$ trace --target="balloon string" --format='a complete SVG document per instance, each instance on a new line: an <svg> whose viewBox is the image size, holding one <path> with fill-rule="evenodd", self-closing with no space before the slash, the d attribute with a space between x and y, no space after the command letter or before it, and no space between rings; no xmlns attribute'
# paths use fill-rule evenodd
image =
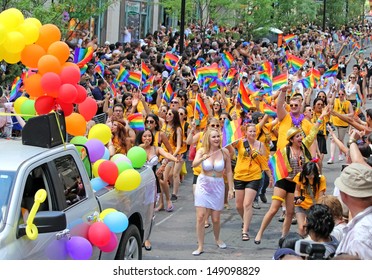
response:
<svg viewBox="0 0 372 280"><path fill-rule="evenodd" d="M0 116L19 116L24 117L22 116L27 117L36 117L36 115L24 114L10 113L6 113L0 112Z"/></svg>
<svg viewBox="0 0 372 280"><path fill-rule="evenodd" d="M65 151L66 149L66 143L64 139L62 131L59 120L59 117L56 111L54 111L54 113L55 115L58 128L61 138L61 139L63 143Z"/></svg>

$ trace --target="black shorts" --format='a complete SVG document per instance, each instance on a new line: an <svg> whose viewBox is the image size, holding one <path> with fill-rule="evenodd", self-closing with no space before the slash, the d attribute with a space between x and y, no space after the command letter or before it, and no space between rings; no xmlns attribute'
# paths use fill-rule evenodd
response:
<svg viewBox="0 0 372 280"><path fill-rule="evenodd" d="M195 175L194 173L193 180L193 184L196 184L197 182L198 175Z"/></svg>
<svg viewBox="0 0 372 280"><path fill-rule="evenodd" d="M320 153L325 154L327 154L327 146L326 139L324 135L317 134L317 138L318 146Z"/></svg>
<svg viewBox="0 0 372 280"><path fill-rule="evenodd" d="M247 188L252 189L256 191L258 191L260 187L261 179L258 180L248 181L234 180L234 185L235 190L245 190Z"/></svg>
<svg viewBox="0 0 372 280"><path fill-rule="evenodd" d="M275 152L277 149L277 140L273 141L272 140L273 145L270 149L270 151L271 151Z"/></svg>
<svg viewBox="0 0 372 280"><path fill-rule="evenodd" d="M288 180L287 179L284 179L277 181L275 186L284 190L288 193L294 193L296 187L296 183Z"/></svg>

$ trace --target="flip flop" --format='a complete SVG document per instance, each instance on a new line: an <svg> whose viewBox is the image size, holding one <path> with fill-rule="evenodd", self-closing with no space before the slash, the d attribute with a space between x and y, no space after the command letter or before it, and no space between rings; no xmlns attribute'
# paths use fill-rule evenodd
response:
<svg viewBox="0 0 372 280"><path fill-rule="evenodd" d="M205 223L204 227L207 228L209 228L211 224L209 223Z"/></svg>
<svg viewBox="0 0 372 280"><path fill-rule="evenodd" d="M168 208L165 209L166 212L173 212L174 208L174 207L173 203L172 206Z"/></svg>

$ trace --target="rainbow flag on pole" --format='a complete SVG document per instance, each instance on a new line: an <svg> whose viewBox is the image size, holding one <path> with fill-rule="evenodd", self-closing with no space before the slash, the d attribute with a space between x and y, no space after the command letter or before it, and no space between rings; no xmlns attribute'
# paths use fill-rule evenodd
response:
<svg viewBox="0 0 372 280"><path fill-rule="evenodd" d="M122 83L126 82L129 76L129 71L125 69L127 68L121 67L116 77L114 82L117 83Z"/></svg>
<svg viewBox="0 0 372 280"><path fill-rule="evenodd" d="M168 83L165 90L163 94L163 100L167 103L169 104L171 101L175 96L175 94L170 83Z"/></svg>
<svg viewBox="0 0 372 280"><path fill-rule="evenodd" d="M287 61L289 65L289 68L290 72L294 74L295 73L299 71L301 67L305 64L306 61L300 58L295 56L288 53L287 56Z"/></svg>
<svg viewBox="0 0 372 280"><path fill-rule="evenodd" d="M221 61L224 66L225 66L226 70L229 69L230 69L231 66L233 61L234 61L234 58L231 53L224 51L226 52L221 53Z"/></svg>
<svg viewBox="0 0 372 280"><path fill-rule="evenodd" d="M275 118L277 115L277 110L273 107L268 104L264 103L263 106L263 112L268 115Z"/></svg>
<svg viewBox="0 0 372 280"><path fill-rule="evenodd" d="M138 89L139 89L141 81L141 73L136 72L132 71L129 71L129 75L127 81L128 83L133 85L134 86Z"/></svg>
<svg viewBox="0 0 372 280"><path fill-rule="evenodd" d="M196 77L199 84L199 85L203 85L203 84L207 78L216 79L218 79L220 76L219 71L220 73L220 69L216 63L211 64L213 65L203 67L196 69L195 74Z"/></svg>
<svg viewBox="0 0 372 280"><path fill-rule="evenodd" d="M15 78L12 84L10 93L9 100L11 102L13 102L17 95L17 93L19 90L21 86L23 80L19 77L19 76Z"/></svg>
<svg viewBox="0 0 372 280"><path fill-rule="evenodd" d="M164 57L164 64L167 70L171 71L172 70L176 67L180 59L178 56L173 54L174 53L168 52L167 52Z"/></svg>
<svg viewBox="0 0 372 280"><path fill-rule="evenodd" d="M226 118L224 122L224 125L222 129L222 147L225 147L237 141L244 136L241 130L241 127L238 120L228 121L230 120Z"/></svg>
<svg viewBox="0 0 372 280"><path fill-rule="evenodd" d="M240 80L238 93L237 95L237 99L238 103L240 103L244 111L244 112L248 112L251 108L255 107L252 103L249 97L250 94L245 87L243 82L241 81Z"/></svg>
<svg viewBox="0 0 372 280"><path fill-rule="evenodd" d="M129 125L132 129L139 130L141 130L140 131L145 129L144 120L142 114L143 113L135 113L128 116L128 121Z"/></svg>
<svg viewBox="0 0 372 280"><path fill-rule="evenodd" d="M283 38L287 45L289 43L296 38L296 35L292 34L290 34L283 37Z"/></svg>
<svg viewBox="0 0 372 280"><path fill-rule="evenodd" d="M338 72L338 64L335 65L330 68L324 73L322 77L325 78L336 77Z"/></svg>
<svg viewBox="0 0 372 280"><path fill-rule="evenodd" d="M227 76L225 80L225 84L228 85L229 85L234 78L236 74L238 71L238 70L234 68L230 68L228 72Z"/></svg>
<svg viewBox="0 0 372 280"><path fill-rule="evenodd" d="M148 78L149 77L151 73L150 69L143 60L142 62L141 60L141 70L142 76L141 76L143 84L144 83L145 83Z"/></svg>
<svg viewBox="0 0 372 280"><path fill-rule="evenodd" d="M204 116L208 116L208 110L205 104L200 95L201 94L197 94L195 102L195 111L197 111L199 115L199 118L200 120L203 119Z"/></svg>
<svg viewBox="0 0 372 280"><path fill-rule="evenodd" d="M102 61L98 61L95 66L94 71L94 72L99 74L102 78L104 75L105 66L104 63Z"/></svg>
<svg viewBox="0 0 372 280"><path fill-rule="evenodd" d="M281 74L273 78L273 91L279 90L281 86L288 84L288 76L285 72L284 74Z"/></svg>
<svg viewBox="0 0 372 280"><path fill-rule="evenodd" d="M289 173L285 162L284 157L281 151L282 150L277 150L273 156L269 159L268 165L272 173L274 179L274 183L278 181L287 177Z"/></svg>
<svg viewBox="0 0 372 280"><path fill-rule="evenodd" d="M74 58L73 62L79 66L79 68L81 68L91 60L94 52L93 47L83 48L76 47L74 53Z"/></svg>

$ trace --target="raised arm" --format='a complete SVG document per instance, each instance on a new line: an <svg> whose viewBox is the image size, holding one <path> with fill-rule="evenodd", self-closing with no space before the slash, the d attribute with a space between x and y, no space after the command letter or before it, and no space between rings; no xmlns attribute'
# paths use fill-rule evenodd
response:
<svg viewBox="0 0 372 280"><path fill-rule="evenodd" d="M278 98L277 105L277 114L279 121L282 121L284 119L288 112L286 110L284 106L285 102L285 98L286 92L288 87L286 86L285 86L281 88L280 91Z"/></svg>

